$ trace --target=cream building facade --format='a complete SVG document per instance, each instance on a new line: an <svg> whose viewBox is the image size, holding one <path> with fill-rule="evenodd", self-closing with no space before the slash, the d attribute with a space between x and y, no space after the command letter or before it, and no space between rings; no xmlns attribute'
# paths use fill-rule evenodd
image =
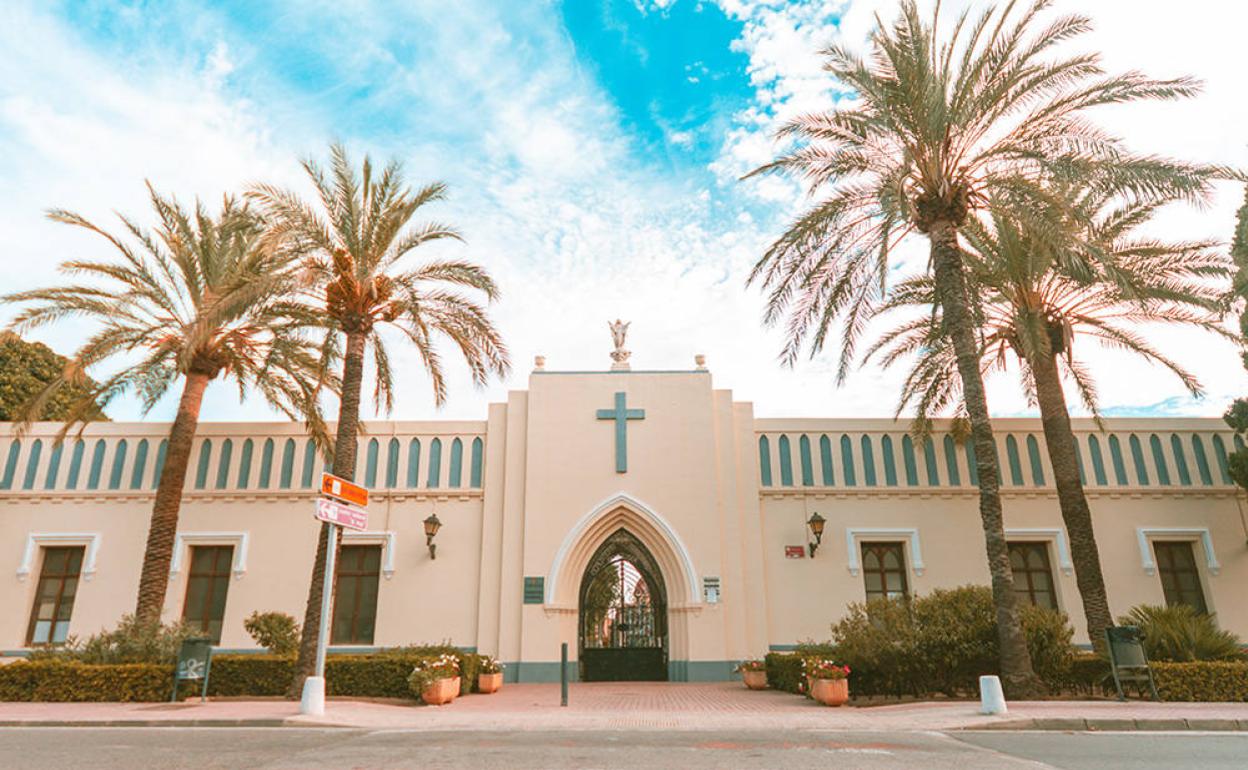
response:
<svg viewBox="0 0 1248 770"><path fill-rule="evenodd" d="M445 641L501 657L513 681L557 679L560 643L567 642L584 678L726 679L736 661L823 638L848 603L876 595L988 582L971 455L940 427L929 442L912 442L904 423L886 419L760 419L702 366L686 371L635 371L619 360L612 371L532 371L527 387L490 406L483 421L369 422L359 440L358 480L372 490L368 530L345 535L334 619L334 651ZM0 649L20 656L37 644L109 628L133 605L167 424L104 422L56 447L54 424L39 424L19 439L0 425ZM1248 554L1243 502L1225 471L1234 438L1213 419L1114 419L1102 431L1089 421L1076 421L1080 453L1113 610L1140 603L1201 602L1225 628L1248 637ZM165 608L166 619L188 618L232 650L255 649L242 622L253 611L281 610L301 618L318 528L311 513L324 464L297 423L204 423L195 440ZM1020 591L1066 611L1083 643L1082 610L1038 420L996 420L1006 525ZM427 549L423 521L435 513L443 524ZM808 524L815 513L826 521L817 551Z"/></svg>

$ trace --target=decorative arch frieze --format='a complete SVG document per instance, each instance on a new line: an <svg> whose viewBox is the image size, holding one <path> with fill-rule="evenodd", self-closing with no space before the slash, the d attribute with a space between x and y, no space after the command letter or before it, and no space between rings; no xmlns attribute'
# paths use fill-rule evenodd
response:
<svg viewBox="0 0 1248 770"><path fill-rule="evenodd" d="M552 561L545 583L545 604L549 607L576 608L581 577L592 556L607 538L621 528L626 529L652 553L663 575L673 608L700 606L701 602L696 570L689 552L673 527L647 504L627 494L621 493L601 502L579 519L564 538Z"/></svg>

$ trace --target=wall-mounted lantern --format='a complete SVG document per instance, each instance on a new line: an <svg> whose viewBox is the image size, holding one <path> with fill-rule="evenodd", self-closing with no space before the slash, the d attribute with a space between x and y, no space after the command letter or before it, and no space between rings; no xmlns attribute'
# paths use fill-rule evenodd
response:
<svg viewBox="0 0 1248 770"><path fill-rule="evenodd" d="M442 524L435 513L423 520L424 530L426 535L428 547L431 559L436 559L436 545L433 541Z"/></svg>
<svg viewBox="0 0 1248 770"><path fill-rule="evenodd" d="M808 521L806 522L815 541L808 544L810 557L813 558L820 545L823 532L826 521L818 512L812 514Z"/></svg>

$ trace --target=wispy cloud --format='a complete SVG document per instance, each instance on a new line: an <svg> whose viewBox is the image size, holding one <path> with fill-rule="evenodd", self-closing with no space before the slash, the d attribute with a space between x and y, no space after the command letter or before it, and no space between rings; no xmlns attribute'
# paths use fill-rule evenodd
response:
<svg viewBox="0 0 1248 770"><path fill-rule="evenodd" d="M827 107L844 93L822 73L815 51L835 39L861 43L877 9L891 16L892 2L762 2L722 0L716 13L690 0L616 4L619 18L649 53L649 70L679 83L635 104L620 94L653 85L631 80L640 64L606 68L604 42L576 37L559 5L544 3L432 2L223 3L207 11L191 3L55 6L29 1L6 5L0 38L0 232L6 233L0 280L5 291L49 283L61 259L102 254L102 243L42 220L42 209L62 205L106 221L114 210L145 216L143 178L183 197L213 198L258 179L301 185L296 160L340 137L356 151L401 158L413 180L444 179L452 198L435 214L460 226L469 244L438 248L479 259L494 271L505 291L496 313L513 350L516 372L507 382L474 392L465 371L455 369L447 416L482 417L485 403L525 385L533 354L546 354L550 368L606 368L608 318L633 318L630 344L637 367L673 368L691 365L694 353L707 353L718 386L733 388L765 414L889 414L900 373L867 371L835 390L828 360L804 362L792 371L778 368L779 331L759 329L760 298L743 284L749 267L778 227L804 203L802 190L778 178L742 185L737 176L771 157L776 123L800 111ZM1214 65L1207 48L1233 48L1233 25L1206 14L1200 43L1139 26L1146 12L1132 8L1101 12L1098 35L1116 66L1138 66L1162 75L1191 71L1210 78L1209 96L1184 108L1152 113L1148 129L1129 129L1146 149L1247 165L1242 141L1231 128L1248 124L1235 73ZM1159 401L1174 394L1176 384L1107 355L1101 392L1107 405ZM1187 360L1219 393L1248 390L1233 353L1216 343L1179 336L1162 340L1205 361ZM418 360L401 354L398 417L435 415ZM1228 234L1235 196L1228 192L1208 211L1175 220L1190 236ZM267 415L260 403L236 404L229 388L211 389L206 413L216 420ZM63 351L75 346L83 330L68 322L39 336ZM1026 408L1011 382L994 383L993 406L1003 412ZM115 416L134 417L138 407L126 402ZM1138 41L1151 41L1153 54L1134 53Z"/></svg>

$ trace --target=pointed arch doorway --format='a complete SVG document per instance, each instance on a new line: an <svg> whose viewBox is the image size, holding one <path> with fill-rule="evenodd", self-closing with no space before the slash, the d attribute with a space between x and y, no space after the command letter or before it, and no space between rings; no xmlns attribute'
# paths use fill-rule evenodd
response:
<svg viewBox="0 0 1248 770"><path fill-rule="evenodd" d="M668 627L666 586L656 560L642 542L625 528L620 528L607 538L591 557L582 578L579 596L578 656L581 681L666 681L668 677Z"/></svg>

